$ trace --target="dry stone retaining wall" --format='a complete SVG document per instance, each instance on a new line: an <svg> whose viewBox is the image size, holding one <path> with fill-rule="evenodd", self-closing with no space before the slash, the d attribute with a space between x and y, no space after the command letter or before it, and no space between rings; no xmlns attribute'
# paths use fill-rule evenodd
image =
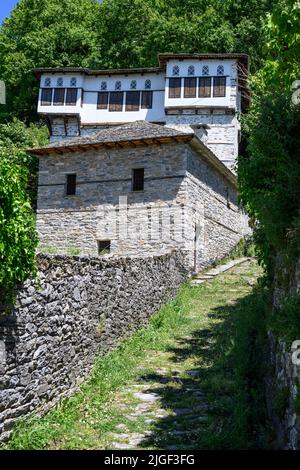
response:
<svg viewBox="0 0 300 470"><path fill-rule="evenodd" d="M150 316L157 311L167 301L175 296L186 275L183 265L183 255L177 251L165 255L142 258L103 258L38 255L39 271L38 281L29 280L18 290L16 305L11 314L0 315L0 441L7 440L17 420L35 411L43 413L66 396L72 395L90 372L96 356L112 350L121 339L133 333L136 329L146 325Z"/></svg>

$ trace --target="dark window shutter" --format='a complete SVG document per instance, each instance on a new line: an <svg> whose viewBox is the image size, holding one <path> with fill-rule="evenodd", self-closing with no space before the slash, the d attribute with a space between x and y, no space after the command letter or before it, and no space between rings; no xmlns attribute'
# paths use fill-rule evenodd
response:
<svg viewBox="0 0 300 470"><path fill-rule="evenodd" d="M214 97L225 97L226 95L226 77L214 77L213 94Z"/></svg>
<svg viewBox="0 0 300 470"><path fill-rule="evenodd" d="M107 109L108 105L108 96L109 96L108 92L98 92L97 107L97 109Z"/></svg>
<svg viewBox="0 0 300 470"><path fill-rule="evenodd" d="M123 92L112 92L110 93L109 106L109 111L114 111L120 112L122 111L123 103Z"/></svg>
<svg viewBox="0 0 300 470"><path fill-rule="evenodd" d="M153 92L151 91L143 91L142 93L141 104L141 108L144 109L151 109L153 104Z"/></svg>
<svg viewBox="0 0 300 470"><path fill-rule="evenodd" d="M75 88L68 88L66 94L66 105L76 105L77 103L77 89Z"/></svg>
<svg viewBox="0 0 300 470"><path fill-rule="evenodd" d="M196 97L196 78L192 77L190 78L185 78L184 83L184 97L187 98L192 98Z"/></svg>
<svg viewBox="0 0 300 470"><path fill-rule="evenodd" d="M76 185L77 175L75 174L70 174L66 175L66 195L75 195L76 193Z"/></svg>
<svg viewBox="0 0 300 470"><path fill-rule="evenodd" d="M109 240L98 240L98 254L101 255L107 254L110 253L111 247L111 241Z"/></svg>
<svg viewBox="0 0 300 470"><path fill-rule="evenodd" d="M133 175L132 190L135 191L143 191L144 189L144 168L140 168L142 169L134 169L133 171Z"/></svg>
<svg viewBox="0 0 300 470"><path fill-rule="evenodd" d="M199 97L203 97L202 98L211 96L211 77L200 77L199 82Z"/></svg>
<svg viewBox="0 0 300 470"><path fill-rule="evenodd" d="M140 101L140 92L138 91L128 91L126 94L126 105L125 110L128 111L139 111Z"/></svg>
<svg viewBox="0 0 300 470"><path fill-rule="evenodd" d="M169 98L180 98L181 96L181 79L179 78L170 78L169 81Z"/></svg>
<svg viewBox="0 0 300 470"><path fill-rule="evenodd" d="M65 89L63 88L55 88L54 91L54 95L53 104L56 105L64 105Z"/></svg>
<svg viewBox="0 0 300 470"><path fill-rule="evenodd" d="M44 88L43 90L42 88L41 99L41 105L44 106L50 106L52 103L52 96L53 92L52 88Z"/></svg>

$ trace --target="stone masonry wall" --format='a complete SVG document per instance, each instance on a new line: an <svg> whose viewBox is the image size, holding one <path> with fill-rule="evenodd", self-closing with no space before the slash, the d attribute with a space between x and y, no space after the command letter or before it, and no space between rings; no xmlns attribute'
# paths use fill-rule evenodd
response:
<svg viewBox="0 0 300 470"><path fill-rule="evenodd" d="M173 252L160 257L108 259L100 258L38 255L39 273L37 281L29 280L18 290L15 308L10 314L1 314L0 319L0 441L7 440L17 420L35 412L44 413L63 398L74 393L90 372L96 356L104 354L113 349L121 339L131 335L136 329L146 325L150 316L157 311L165 302L174 297L186 274L183 268L183 255L178 252Z"/></svg>
<svg viewBox="0 0 300 470"><path fill-rule="evenodd" d="M75 250L84 255L98 255L98 240L110 240L111 253L118 256L156 254L164 253L172 249L184 250L188 254L186 260L191 270L195 269L194 263L195 249L198 260L198 268L226 255L243 235L240 212L237 203L236 189L215 169L209 166L204 159L187 144L174 143L160 146L156 145L145 147L91 151L55 156L41 157L40 163L37 226L41 243L41 251L72 254ZM133 168L144 168L145 174L144 191L133 192L131 188L132 180L132 172ZM65 196L65 173L77 173L77 196ZM195 246L195 229L201 233Z"/></svg>
<svg viewBox="0 0 300 470"><path fill-rule="evenodd" d="M266 395L268 410L268 414L273 428L275 440L274 444L277 449L300 450L300 401L299 397L300 389L300 365L293 360L293 354L296 353L295 359L299 361L300 336L296 337L292 340L288 341L277 336L270 330L268 333L268 348L267 361L269 368L266 377ZM282 253L277 256L277 276L275 280L273 300L273 304L274 308L273 315L276 315L276 309L281 307L286 297L300 293L300 259L295 260L294 266L286 267L283 262L285 255ZM299 341L294 346L293 341ZM299 406L294 406L297 400ZM277 407L279 402L280 408Z"/></svg>

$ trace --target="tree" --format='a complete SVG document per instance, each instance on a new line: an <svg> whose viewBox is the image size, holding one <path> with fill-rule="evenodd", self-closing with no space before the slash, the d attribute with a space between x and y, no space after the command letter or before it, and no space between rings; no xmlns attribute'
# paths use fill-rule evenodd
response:
<svg viewBox="0 0 300 470"><path fill-rule="evenodd" d="M275 8L266 25L267 51L267 59L265 65L252 79L252 104L245 128L248 134L249 143L247 153L239 158L239 180L241 197L250 214L258 220L256 234L260 256L267 269L270 279L273 279L276 254L281 251L292 252L294 257L300 250L300 105L295 105L292 100L292 85L295 79L300 77L299 51L300 53L300 4L292 0L282 0Z"/></svg>
<svg viewBox="0 0 300 470"><path fill-rule="evenodd" d="M6 152L1 149L0 152L0 286L6 288L11 288L16 284L24 281L31 273L35 272L35 250L37 243L37 238L35 228L35 222L26 190L27 180L27 171L25 167L12 162Z"/></svg>
<svg viewBox="0 0 300 470"><path fill-rule="evenodd" d="M99 55L95 22L96 18L95 13L99 7L97 0L20 0L12 12L10 19L5 20L0 32L0 78L5 81L7 88L7 105L1 113L2 120L14 116L29 122L36 119L36 101L38 84L31 70L36 67L77 66L93 66L98 63Z"/></svg>

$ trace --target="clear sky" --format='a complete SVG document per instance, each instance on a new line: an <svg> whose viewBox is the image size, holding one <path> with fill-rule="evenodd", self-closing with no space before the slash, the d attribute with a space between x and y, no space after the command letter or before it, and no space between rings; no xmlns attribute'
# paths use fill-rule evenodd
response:
<svg viewBox="0 0 300 470"><path fill-rule="evenodd" d="M18 2L18 0L0 0L0 24L2 23L3 19L4 19L9 16L11 11L13 8ZM99 0L100 2L103 0Z"/></svg>
<svg viewBox="0 0 300 470"><path fill-rule="evenodd" d="M17 2L17 0L0 0L0 23L2 23L3 19L10 15L10 13L13 8Z"/></svg>

